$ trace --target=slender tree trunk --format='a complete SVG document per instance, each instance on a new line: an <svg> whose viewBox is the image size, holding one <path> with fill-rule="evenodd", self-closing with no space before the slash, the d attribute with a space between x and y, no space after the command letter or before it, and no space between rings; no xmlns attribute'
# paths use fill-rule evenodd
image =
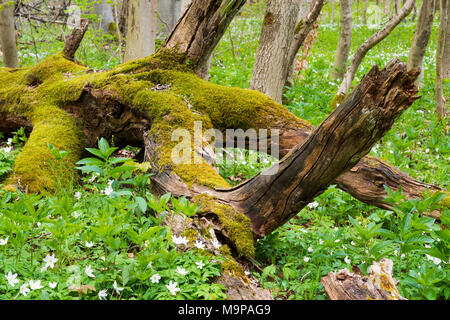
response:
<svg viewBox="0 0 450 320"><path fill-rule="evenodd" d="M415 2L413 8L412 13L411 22L414 22L417 15L417 2ZM435 1L436 3L436 0Z"/></svg>
<svg viewBox="0 0 450 320"><path fill-rule="evenodd" d="M106 0L101 0L100 3L96 3L92 6L94 6L94 12L98 17L100 20L99 26L103 33L110 33L114 34L114 30L111 28L111 24L115 23L113 11L113 4L109 3L108 4Z"/></svg>
<svg viewBox="0 0 450 320"><path fill-rule="evenodd" d="M285 84L288 65L287 60L293 37L298 15L300 9L298 0L269 0L264 18L259 45L254 65L250 84L250 88L264 93L281 104L283 88Z"/></svg>
<svg viewBox="0 0 450 320"><path fill-rule="evenodd" d="M231 21L247 0L229 0L227 1L205 0L203 1L194 1L183 14L178 21L165 41L162 47L174 50L183 54L186 60L190 61L194 69L199 70L203 70L213 51L223 35ZM198 22L199 18L204 22L199 25Z"/></svg>
<svg viewBox="0 0 450 320"><path fill-rule="evenodd" d="M424 72L423 67L423 60L425 55L432 29L434 15L435 9L435 0L423 1L420 11L419 18L417 23L411 47L409 52L408 61L408 71L414 68L418 68L421 70L421 74L417 81L417 85L422 80Z"/></svg>
<svg viewBox="0 0 450 320"><path fill-rule="evenodd" d="M445 78L449 79L450 77L450 16L448 16L447 19L447 26L445 42L443 57L442 66L442 77Z"/></svg>
<svg viewBox="0 0 450 320"><path fill-rule="evenodd" d="M167 35L175 25L179 17L183 12L183 7L185 8L190 1L182 0L158 0L158 19L164 26L163 33Z"/></svg>
<svg viewBox="0 0 450 320"><path fill-rule="evenodd" d="M380 30L373 35L363 43L353 56L351 63L338 90L337 97L342 97L332 100L337 103L347 94L350 89L353 80L356 74L358 68L368 51L388 36L403 19L411 12L413 5L416 0L408 0L405 4L398 15L393 18Z"/></svg>
<svg viewBox="0 0 450 320"><path fill-rule="evenodd" d="M3 7L0 11L0 43L3 55L3 59L5 67L13 68L17 68L19 65L18 54L16 42L14 20L14 3L12 3L8 0L0 0L0 5Z"/></svg>
<svg viewBox="0 0 450 320"><path fill-rule="evenodd" d="M309 33L310 33L318 19L321 11L325 3L325 0L315 0L312 4L310 10L305 19L302 18L298 23L295 32L293 40L290 47L287 59L287 63L286 74L284 77L285 83L287 85L291 85L293 81L293 76L295 68L295 64L297 59L299 49L300 49Z"/></svg>
<svg viewBox="0 0 450 320"><path fill-rule="evenodd" d="M446 116L447 112L446 100L443 94L443 55L445 51L445 47L446 35L448 26L448 22L450 11L450 7L449 0L440 0L440 18L439 35L437 48L436 55L436 100L437 104L436 108L436 112L442 119Z"/></svg>
<svg viewBox="0 0 450 320"><path fill-rule="evenodd" d="M335 0L331 0L330 3L331 1L331 10L332 8L331 19L332 23L334 23L335 19Z"/></svg>
<svg viewBox="0 0 450 320"><path fill-rule="evenodd" d="M128 61L146 57L153 53L155 51L156 29L156 14L157 0L129 0L128 19L128 24L126 42L126 48L124 61Z"/></svg>
<svg viewBox="0 0 450 320"><path fill-rule="evenodd" d="M368 2L369 2L368 0L364 0L364 4L362 18L362 22L365 26L367 23L367 16Z"/></svg>
<svg viewBox="0 0 450 320"><path fill-rule="evenodd" d="M192 0L182 0L181 5L180 15L181 15L186 11L188 7L192 2Z"/></svg>
<svg viewBox="0 0 450 320"><path fill-rule="evenodd" d="M333 67L333 71L330 77L334 80L337 79L341 79L345 73L350 50L352 33L352 0L340 0L340 34L336 53Z"/></svg>
<svg viewBox="0 0 450 320"><path fill-rule="evenodd" d="M119 20L118 27L122 37L126 37L127 31L128 12L129 0L123 0L121 8L120 7Z"/></svg>
<svg viewBox="0 0 450 320"><path fill-rule="evenodd" d="M385 16L389 14L390 12L391 0L384 0L384 8L383 12Z"/></svg>

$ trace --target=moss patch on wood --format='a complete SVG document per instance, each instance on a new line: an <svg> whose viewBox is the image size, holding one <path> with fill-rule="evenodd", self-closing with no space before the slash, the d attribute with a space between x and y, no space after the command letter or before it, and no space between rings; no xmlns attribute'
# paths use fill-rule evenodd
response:
<svg viewBox="0 0 450 320"><path fill-rule="evenodd" d="M230 206L218 203L215 198L206 194L202 194L193 198L193 202L201 202L201 207L198 214L202 215L213 214L217 216L222 226L230 238L231 241L236 248L239 256L252 257L255 253L253 233L252 231L250 219L242 213L240 213Z"/></svg>

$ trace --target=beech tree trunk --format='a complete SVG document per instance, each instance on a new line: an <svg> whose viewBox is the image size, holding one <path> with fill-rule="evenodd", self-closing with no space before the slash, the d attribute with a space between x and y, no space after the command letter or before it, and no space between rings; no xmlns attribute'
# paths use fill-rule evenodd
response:
<svg viewBox="0 0 450 320"><path fill-rule="evenodd" d="M330 0L331 4L331 19L332 23L334 23L335 17L335 0Z"/></svg>
<svg viewBox="0 0 450 320"><path fill-rule="evenodd" d="M449 79L450 77L450 17L448 17L447 20L447 25L445 43L443 56L442 67L442 74L443 78Z"/></svg>
<svg viewBox="0 0 450 320"><path fill-rule="evenodd" d="M146 57L155 52L156 28L156 20L157 0L129 0L128 17L128 24L126 40L126 47L124 61L128 61Z"/></svg>
<svg viewBox="0 0 450 320"><path fill-rule="evenodd" d="M291 46L298 15L300 9L298 0L269 0L265 14L257 53L249 88L260 91L281 104L283 88L285 84L288 65L288 58L289 50Z"/></svg>
<svg viewBox="0 0 450 320"><path fill-rule="evenodd" d="M350 50L352 33L352 0L340 0L340 34L335 58L333 67L333 71L330 77L334 80L337 79L341 79L345 73L346 69L347 62Z"/></svg>
<svg viewBox="0 0 450 320"><path fill-rule="evenodd" d="M367 23L367 16L368 2L369 2L368 0L364 0L364 4L362 16L362 22L365 26Z"/></svg>
<svg viewBox="0 0 450 320"><path fill-rule="evenodd" d="M389 14L390 10L391 2L391 0L384 0L384 8L383 12L385 16Z"/></svg>
<svg viewBox="0 0 450 320"><path fill-rule="evenodd" d="M446 44L446 35L448 26L448 22L450 14L450 5L448 0L440 0L440 18L439 35L437 48L436 55L436 103L437 101L436 112L440 118L444 118L447 112L446 100L443 94L443 61Z"/></svg>
<svg viewBox="0 0 450 320"><path fill-rule="evenodd" d="M418 68L422 71L418 81L417 85L423 77L424 72L423 67L423 61L431 34L432 28L435 9L435 0L428 1L423 1L420 11L419 17L413 39L408 58L408 69Z"/></svg>
<svg viewBox="0 0 450 320"><path fill-rule="evenodd" d="M93 12L97 15L100 20L99 26L103 33L114 33L113 29L111 28L111 24L115 24L113 9L113 4L109 3L108 4L106 0L102 0L98 3L94 3L93 8L94 6L94 8Z"/></svg>
<svg viewBox="0 0 450 320"><path fill-rule="evenodd" d="M203 1L194 1L182 15L163 44L164 48L172 49L185 55L185 60L189 60L192 64L195 70L202 70L210 57L214 49L220 40L233 18L239 11L246 1L244 0L233 0L225 1L205 0ZM201 25L197 21L202 21Z"/></svg>
<svg viewBox="0 0 450 320"><path fill-rule="evenodd" d="M348 69L338 90L337 96L343 97L347 94L350 89L353 80L356 74L358 68L368 51L388 36L395 28L411 11L415 0L408 0L400 11L398 15L393 18L380 30L373 35L362 44L353 56L352 60ZM341 98L337 98L339 99L334 100L341 100Z"/></svg>
<svg viewBox="0 0 450 320"><path fill-rule="evenodd" d="M4 66L11 68L17 68L19 65L18 54L16 42L14 22L14 5L8 0L0 0L0 45L3 55Z"/></svg>

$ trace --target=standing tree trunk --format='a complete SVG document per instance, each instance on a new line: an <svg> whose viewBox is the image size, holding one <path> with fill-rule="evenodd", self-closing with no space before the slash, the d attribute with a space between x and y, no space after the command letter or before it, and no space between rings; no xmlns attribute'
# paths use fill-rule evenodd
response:
<svg viewBox="0 0 450 320"><path fill-rule="evenodd" d="M392 0L384 0L384 8L383 13L386 17L388 15L390 11L391 1Z"/></svg>
<svg viewBox="0 0 450 320"><path fill-rule="evenodd" d="M321 11L325 3L325 0L315 0L311 6L310 10L305 19L302 18L298 23L295 32L293 40L290 47L287 59L287 68L285 68L286 72L285 77L284 75L285 85L289 86L292 84L294 71L299 49L300 49L308 35L310 33L318 19Z"/></svg>
<svg viewBox="0 0 450 320"><path fill-rule="evenodd" d="M442 74L443 78L450 79L450 16L448 16L447 21L447 25L445 42L442 65Z"/></svg>
<svg viewBox="0 0 450 320"><path fill-rule="evenodd" d="M129 0L128 17L128 24L126 40L126 48L124 62L146 57L155 52L156 28L156 16L157 0Z"/></svg>
<svg viewBox="0 0 450 320"><path fill-rule="evenodd" d="M285 84L288 65L287 65L289 50L291 46L298 15L300 9L298 0L269 0L265 14L257 53L250 82L250 88L257 90L265 94L281 104L283 88Z"/></svg>
<svg viewBox="0 0 450 320"><path fill-rule="evenodd" d="M183 53L185 60L189 60L196 71L202 73L205 65L209 59L214 49L220 40L234 17L245 3L247 0L231 0L225 1L206 0L202 1L194 1L183 14L178 21L165 41L162 47ZM198 24L199 19L203 21L203 24Z"/></svg>
<svg viewBox="0 0 450 320"><path fill-rule="evenodd" d="M368 2L369 2L368 0L364 0L364 4L362 16L362 24L366 25L367 23L367 16Z"/></svg>
<svg viewBox="0 0 450 320"><path fill-rule="evenodd" d="M5 67L13 68L17 68L19 65L18 54L16 42L14 20L14 2L7 0L0 0L0 44L3 55L3 59Z"/></svg>
<svg viewBox="0 0 450 320"><path fill-rule="evenodd" d="M388 36L403 19L411 12L413 5L416 0L408 0L400 11L398 15L391 19L382 29L377 32L364 42L358 50L354 53L352 60L348 69L338 90L337 95L332 102L332 107L340 103L349 91L353 80L356 74L358 68L368 51Z"/></svg>
<svg viewBox="0 0 450 320"><path fill-rule="evenodd" d="M335 17L335 0L330 0L331 4L331 22L334 23Z"/></svg>
<svg viewBox="0 0 450 320"><path fill-rule="evenodd" d="M437 48L436 55L436 103L437 101L436 112L440 118L444 118L447 112L446 99L444 98L442 85L443 79L443 56L445 51L448 25L448 23L450 12L450 7L449 0L440 0L440 18L439 35Z"/></svg>
<svg viewBox="0 0 450 320"><path fill-rule="evenodd" d="M352 0L340 0L340 34L336 53L333 67L333 71L330 78L334 80L341 79L345 73L350 50L352 33Z"/></svg>
<svg viewBox="0 0 450 320"><path fill-rule="evenodd" d="M423 67L423 60L425 55L432 29L434 15L435 9L435 0L431 0L429 1L424 1L421 7L419 17L413 39L408 58L408 71L414 68L418 68L421 70L421 74L417 82L418 85L423 77L424 72Z"/></svg>
<svg viewBox="0 0 450 320"><path fill-rule="evenodd" d="M109 33L114 34L114 28L110 26L115 23L113 11L113 4L109 3L108 4L106 0L102 0L98 3L95 3L93 12L97 15L99 20L100 20L99 26L103 33Z"/></svg>

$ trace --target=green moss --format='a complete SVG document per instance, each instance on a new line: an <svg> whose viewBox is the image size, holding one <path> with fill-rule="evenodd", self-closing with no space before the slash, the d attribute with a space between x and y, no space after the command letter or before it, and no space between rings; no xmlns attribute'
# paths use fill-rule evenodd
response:
<svg viewBox="0 0 450 320"><path fill-rule="evenodd" d="M438 204L444 208L450 208L450 193L448 192L444 192L446 193L446 197L439 202Z"/></svg>
<svg viewBox="0 0 450 320"><path fill-rule="evenodd" d="M182 72L171 70L152 70L148 75L152 82L157 83L171 85L171 92L187 100L194 110L201 113L209 116L214 127L220 130L225 130L231 128L240 128L244 130L251 129L265 129L269 128L278 121L283 123L286 127L290 124L294 127L301 127L312 126L309 122L299 119L292 114L286 111L284 107L258 91L226 87L210 83L199 78L195 75L191 73Z"/></svg>
<svg viewBox="0 0 450 320"><path fill-rule="evenodd" d="M0 111L12 112L25 117L32 122L33 127L51 128L54 132L48 136L52 138L45 141L44 135L30 138L29 145L18 159L18 170L27 177L22 183L31 183L33 188L49 178L31 179L32 171L25 173L25 162L30 161L37 164L29 167L34 170L47 160L46 141L72 153L74 158L81 154L79 144L74 141L79 139L81 130L67 113L58 108L77 102L80 98L84 88L106 92L125 105L145 113L153 121L149 134L155 140L156 146L154 154L150 156L159 170L167 169L178 175L191 188L194 184L213 188L230 186L213 168L202 159L199 164L181 164L177 165L172 162L172 150L180 142L172 140L172 132L178 128L186 129L194 137L194 121L202 121L203 131L212 128L223 130L230 128L253 129L267 129L278 123L294 128L300 126L311 126L308 122L300 120L266 96L256 91L224 87L207 82L197 77L185 62L185 56L170 50L164 49L151 56L123 64L107 72L95 72L66 59L60 54L54 55L30 68L18 69L0 69L0 82L5 84L0 90ZM39 152L39 155L26 154L30 152ZM168 85L163 90L157 85ZM45 169L36 172L44 174ZM192 149L192 160L195 151Z"/></svg>
<svg viewBox="0 0 450 320"><path fill-rule="evenodd" d="M233 277L238 278L242 280L246 283L250 283L250 281L246 275L244 270L242 266L236 262L236 261L232 256L231 251L229 247L225 245L224 245L220 248L219 252L220 251L222 255L226 260L223 262L221 264L223 271L228 273L232 275Z"/></svg>
<svg viewBox="0 0 450 320"><path fill-rule="evenodd" d="M55 116L53 119L40 122L35 124L32 132L23 150L16 159L14 169L14 174L22 185L26 185L29 191L33 192L42 191L42 189L52 190L55 186L56 178L53 173L48 160L49 159L55 163L54 157L47 145L47 141L58 149L63 150L70 150L69 155L65 158L63 163L67 169L64 173L66 177L58 177L68 179L76 177L75 164L81 156L83 149L83 135L70 119ZM55 115L60 110L55 108Z"/></svg>
<svg viewBox="0 0 450 320"><path fill-rule="evenodd" d="M265 26L267 26L273 24L275 20L274 16L271 12L267 11L264 17L263 24Z"/></svg>
<svg viewBox="0 0 450 320"><path fill-rule="evenodd" d="M333 99L330 104L330 106L331 110L335 110L345 99L346 96L338 93Z"/></svg>
<svg viewBox="0 0 450 320"><path fill-rule="evenodd" d="M187 238L189 242L193 243L197 240L198 236L197 232L195 230L191 229L188 229L183 232L183 236Z"/></svg>
<svg viewBox="0 0 450 320"><path fill-rule="evenodd" d="M218 203L215 198L205 194L203 194L193 198L193 202L201 202L201 208L198 213L199 215L212 213L217 216L220 222L238 251L239 256L244 256L249 257L253 256L255 251L254 246L254 241L250 219L243 214L238 212L230 206Z"/></svg>
<svg viewBox="0 0 450 320"><path fill-rule="evenodd" d="M304 24L304 22L302 18L296 26L295 30L295 34L298 34L302 28Z"/></svg>

